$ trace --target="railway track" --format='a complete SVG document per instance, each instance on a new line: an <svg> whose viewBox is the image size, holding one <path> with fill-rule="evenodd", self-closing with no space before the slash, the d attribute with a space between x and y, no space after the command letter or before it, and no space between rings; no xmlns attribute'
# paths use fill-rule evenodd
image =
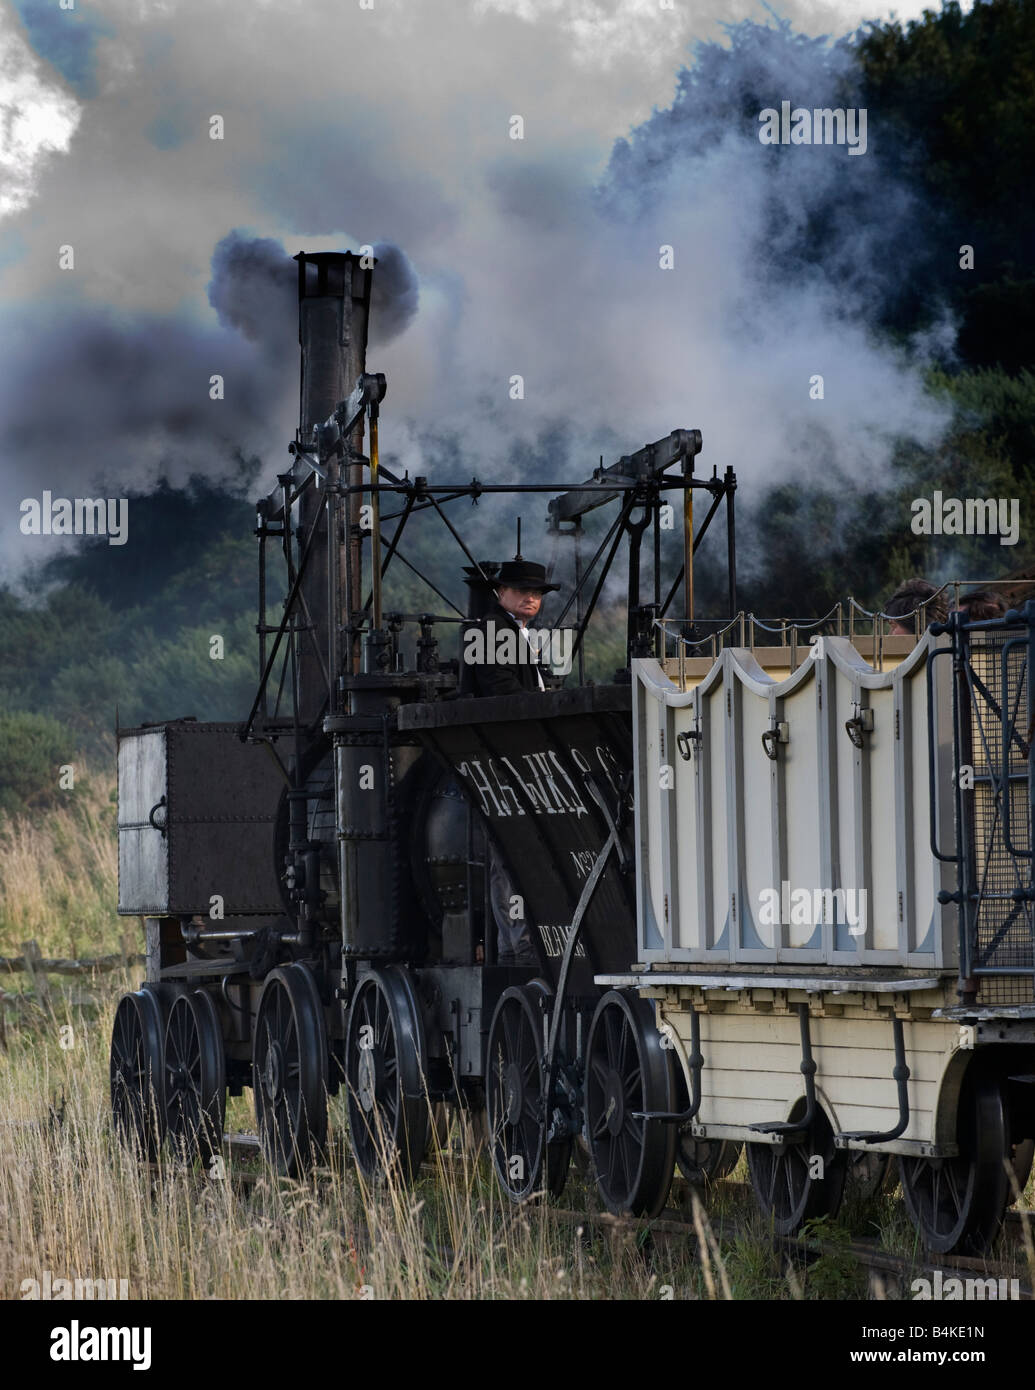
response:
<svg viewBox="0 0 1035 1390"><path fill-rule="evenodd" d="M880 1300L909 1299L910 1285L918 1278L948 1277L1017 1280L1019 1301L1035 1300L1035 1257L1033 1253L1035 1214L1010 1210L1005 1219L1004 1232L1017 1241L1019 1259L1013 1262L955 1255L933 1256L921 1252L905 1257L882 1249L875 1238L856 1237L849 1242L834 1242L815 1237L772 1237L772 1243L792 1268L827 1256L853 1260L868 1273L869 1298ZM616 1216L608 1212L577 1211L543 1202L538 1208L547 1220L570 1228L590 1228L607 1239L656 1250L675 1247L699 1250L702 1240L710 1244L708 1259L714 1264L714 1249L731 1246L737 1239L753 1233L748 1224L706 1213L706 1224L687 1220L679 1210L669 1208L652 1220ZM224 1138L224 1150L235 1161L228 1171L232 1181L248 1190L264 1175L258 1136L232 1133ZM459 1170L462 1161L458 1155L443 1151L428 1162ZM747 1183L728 1182L724 1185L749 1193ZM336 1157L348 1159L345 1145L339 1142ZM1018 1279L1018 1264L1029 1269L1026 1278ZM441 1251L442 1258L448 1258L451 1252Z"/></svg>

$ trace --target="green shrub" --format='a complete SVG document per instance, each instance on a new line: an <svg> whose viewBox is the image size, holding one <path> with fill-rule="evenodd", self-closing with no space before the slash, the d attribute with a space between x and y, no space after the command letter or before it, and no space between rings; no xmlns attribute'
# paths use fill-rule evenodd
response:
<svg viewBox="0 0 1035 1390"><path fill-rule="evenodd" d="M74 735L54 719L44 715L21 711L0 711L0 811L12 814L43 809L56 804L69 793L59 787L60 767L72 762L74 755Z"/></svg>

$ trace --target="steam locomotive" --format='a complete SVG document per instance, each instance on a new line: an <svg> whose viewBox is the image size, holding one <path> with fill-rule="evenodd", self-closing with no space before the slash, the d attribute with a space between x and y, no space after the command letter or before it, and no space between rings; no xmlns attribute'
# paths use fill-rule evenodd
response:
<svg viewBox="0 0 1035 1390"><path fill-rule="evenodd" d="M294 1176L317 1159L328 1138L328 1097L344 1087L352 1153L364 1176L416 1174L443 1103L485 1113L493 1168L511 1200L562 1190L576 1140L585 1141L601 1197L613 1211L654 1215L665 1205L676 1161L693 1181L727 1173L745 1142L755 1196L781 1233L839 1205L847 1173L898 1159L907 1208L932 1249L986 1249L1031 1158L1033 1137L1032 712L1027 672L1035 641L1035 604L996 623L935 625L921 639L887 638L868 664L851 634L759 648L735 622L706 657L693 618L693 556L720 510L725 516L730 618L737 614L733 469L697 476L700 432L682 428L574 484L430 483L380 464L377 425L387 383L364 362L373 266L350 253L299 253L300 425L278 484L259 504L258 691L242 724L176 719L119 731L119 911L145 919L147 979L118 1003L111 1046L111 1100L117 1129L147 1157L165 1142L206 1159L222 1145L226 1098L251 1085L263 1151L276 1170ZM487 610L499 564L474 558L448 511L460 499L549 495L547 534L572 555L575 682L533 693L474 698L462 657L465 628ZM442 527L464 563L467 611L406 613L385 607L385 583L407 526L422 514ZM623 540L627 557L627 665L609 685L585 681L584 637ZM501 961L496 928L509 903L530 928L535 963ZM682 571L664 588L662 532L682 529ZM617 513L587 562L583 518L604 505ZM652 541L650 602L643 602L643 536ZM278 575L287 592L271 619L267 590ZM686 619L672 625L667 612L681 591ZM695 526L693 501L704 492L708 510Z"/></svg>

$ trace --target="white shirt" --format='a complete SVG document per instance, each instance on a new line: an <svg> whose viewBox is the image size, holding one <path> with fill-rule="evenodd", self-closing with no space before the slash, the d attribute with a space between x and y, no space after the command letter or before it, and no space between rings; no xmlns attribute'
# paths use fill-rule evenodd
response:
<svg viewBox="0 0 1035 1390"><path fill-rule="evenodd" d="M532 646L528 629L526 623L517 618L515 618L519 625L519 629L531 651ZM537 663L534 667L540 691L545 691L545 687L539 666Z"/></svg>

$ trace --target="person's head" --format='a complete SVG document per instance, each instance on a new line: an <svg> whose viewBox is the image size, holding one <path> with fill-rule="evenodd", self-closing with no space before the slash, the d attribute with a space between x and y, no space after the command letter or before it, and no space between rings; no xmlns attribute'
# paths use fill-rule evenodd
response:
<svg viewBox="0 0 1035 1390"><path fill-rule="evenodd" d="M927 581L917 577L905 581L887 601L884 607L884 614L891 620L889 626L892 634L913 636L916 631L914 612L926 603L926 607L920 617L920 629L933 622L944 622L947 616L947 601L944 593L936 593L935 587Z"/></svg>
<svg viewBox="0 0 1035 1390"><path fill-rule="evenodd" d="M499 586L498 595L500 606L523 622L529 622L537 616L542 604L543 594L541 590L514 586Z"/></svg>
<svg viewBox="0 0 1035 1390"><path fill-rule="evenodd" d="M536 563L519 558L502 564L496 580L497 586L496 592L500 605L521 622L529 622L537 616L540 610L544 594L560 587L547 581L545 567Z"/></svg>
<svg viewBox="0 0 1035 1390"><path fill-rule="evenodd" d="M958 608L968 622L975 622L991 620L1001 617L1007 610L1007 605L1000 595L990 590L974 590L960 598Z"/></svg>

